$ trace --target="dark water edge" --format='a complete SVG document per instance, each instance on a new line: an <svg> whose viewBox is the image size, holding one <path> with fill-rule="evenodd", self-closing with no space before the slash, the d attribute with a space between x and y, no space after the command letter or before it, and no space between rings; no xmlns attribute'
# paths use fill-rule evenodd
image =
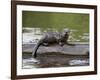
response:
<svg viewBox="0 0 100 80"><path fill-rule="evenodd" d="M22 68L25 69L39 68L43 68L56 67L64 67L79 66L89 66L89 55L71 55L59 53L52 53L54 52L50 53L38 54L36 59L32 58L32 54L30 53L25 53L24 51L22 58L23 59L22 62L23 60L22 64L23 64Z"/></svg>

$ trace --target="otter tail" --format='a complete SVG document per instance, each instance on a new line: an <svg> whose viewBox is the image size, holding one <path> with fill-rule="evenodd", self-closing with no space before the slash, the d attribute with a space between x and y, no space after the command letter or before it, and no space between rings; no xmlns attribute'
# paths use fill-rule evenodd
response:
<svg viewBox="0 0 100 80"><path fill-rule="evenodd" d="M39 47L42 43L42 40L39 40L37 44L35 45L32 53L32 57L36 58L37 56L37 51Z"/></svg>

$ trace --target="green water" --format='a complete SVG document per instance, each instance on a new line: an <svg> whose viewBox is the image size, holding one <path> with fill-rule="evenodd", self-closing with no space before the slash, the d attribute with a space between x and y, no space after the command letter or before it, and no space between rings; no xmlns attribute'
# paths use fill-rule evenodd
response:
<svg viewBox="0 0 100 80"><path fill-rule="evenodd" d="M66 28L67 28L71 30L70 36L71 35L69 40L72 41L85 42L89 42L89 14L75 13L64 13L58 12L60 13L56 12L44 12L28 11L23 11L22 14L22 25L25 29L27 27L36 28L40 28L41 32L51 30L60 31Z"/></svg>

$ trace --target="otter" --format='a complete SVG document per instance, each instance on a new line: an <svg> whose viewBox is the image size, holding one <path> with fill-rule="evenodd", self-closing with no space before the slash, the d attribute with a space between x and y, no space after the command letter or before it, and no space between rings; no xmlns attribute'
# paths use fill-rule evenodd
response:
<svg viewBox="0 0 100 80"><path fill-rule="evenodd" d="M36 55L38 49L40 45L46 46L50 46L49 45L57 43L58 44L61 46L63 46L65 44L72 46L74 46L74 44L72 44L68 43L68 40L70 31L68 29L64 29L63 32L52 32L50 31L45 33L43 36L37 43L34 47L34 49L32 53L32 55L35 59L37 57L37 53Z"/></svg>

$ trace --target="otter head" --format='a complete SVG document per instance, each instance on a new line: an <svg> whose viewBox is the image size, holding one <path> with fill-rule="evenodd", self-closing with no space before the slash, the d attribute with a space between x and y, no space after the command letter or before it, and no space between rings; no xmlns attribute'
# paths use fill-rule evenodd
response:
<svg viewBox="0 0 100 80"><path fill-rule="evenodd" d="M59 45L62 46L67 42L68 38L70 32L69 29L64 29L61 34L59 41Z"/></svg>

